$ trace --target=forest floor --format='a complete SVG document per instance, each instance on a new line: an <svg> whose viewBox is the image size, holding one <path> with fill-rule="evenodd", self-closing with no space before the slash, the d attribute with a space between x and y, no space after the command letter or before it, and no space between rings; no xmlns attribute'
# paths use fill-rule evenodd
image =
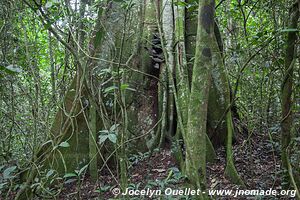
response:
<svg viewBox="0 0 300 200"><path fill-rule="evenodd" d="M234 143L234 155L236 167L238 172L244 181L248 189L262 189L266 190L271 189L281 190L280 181L280 159L268 137L264 135L257 134L251 136L251 139L241 137ZM185 184L184 177L181 176L175 161L171 154L170 148L165 149L154 153L149 157L141 155L135 157L129 170L130 184L129 186L134 189L142 189L147 188L164 190L163 188L171 187L176 189L183 188ZM80 199L119 199L113 196L112 192L113 188L117 187L116 183L107 171L106 174L99 175L99 183L94 183L86 176L79 187L74 183L66 184L66 185L59 199L79 199L78 188L80 189ZM215 163L208 164L207 171L207 181L208 189L220 189L237 190L239 186L232 184L228 178L224 176L225 163L225 151L224 146L216 149L217 155L217 159ZM288 199L287 197L275 198L244 197L218 197L213 199ZM144 198L145 199L159 199L158 197ZM144 199L140 197L132 198L129 199ZM161 199L167 199L167 197L161 197ZM172 199L181 199L177 197Z"/></svg>

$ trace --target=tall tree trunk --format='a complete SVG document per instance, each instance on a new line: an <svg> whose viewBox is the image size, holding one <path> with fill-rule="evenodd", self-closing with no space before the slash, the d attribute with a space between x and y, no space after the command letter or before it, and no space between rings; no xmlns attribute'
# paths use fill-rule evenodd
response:
<svg viewBox="0 0 300 200"><path fill-rule="evenodd" d="M206 135L207 115L209 91L211 82L212 57L212 42L214 38L214 8L215 4L214 0L200 0L198 10L198 24L196 42L195 62L194 60L191 88L188 111L188 117L187 130L185 139L186 147L186 171L189 178L194 185L199 188L205 189L206 181Z"/></svg>
<svg viewBox="0 0 300 200"><path fill-rule="evenodd" d="M213 59L212 79L215 80L215 90L220 95L214 96L213 102L218 102L216 103L223 106L216 107L220 110L215 111L218 118L209 118L212 119L219 119L216 125L217 127L220 122L225 124L221 124L224 130L224 127L227 134L226 139L226 165L225 174L235 183L244 186L244 184L237 172L234 163L232 147L232 142L234 134L233 118L232 117L231 104L230 89L229 85L228 76L226 72L223 60L222 53L220 49L220 45L217 37L213 37L212 48L214 50ZM216 108L208 107L214 110Z"/></svg>
<svg viewBox="0 0 300 200"><path fill-rule="evenodd" d="M50 62L51 78L52 94L52 98L54 104L56 101L56 88L55 71L55 67L53 51L53 43L51 38L51 34L48 30L49 49L49 58Z"/></svg>
<svg viewBox="0 0 300 200"><path fill-rule="evenodd" d="M293 70L295 62L295 54L296 48L295 44L297 39L297 32L295 31L288 32L288 36L286 44L286 51L284 69L285 67L285 73L284 78L282 84L282 91L281 95L282 101L282 121L281 119L282 137L281 139L282 151L281 155L283 171L284 169L283 182L286 183L290 183L289 172L288 166L290 161L288 150L291 140L291 130L293 122L292 108L293 108L292 98L293 86ZM289 29L297 29L297 27L299 16L299 1L295 2L290 9L290 16ZM284 187L288 189L288 184Z"/></svg>
<svg viewBox="0 0 300 200"><path fill-rule="evenodd" d="M210 137L206 139L210 139L209 144L213 143L215 147L221 144L225 144L226 134L227 132L225 119L224 114L226 111L226 106L224 101L219 101L219 99L224 99L224 91L220 90L219 85L219 81L220 79L219 74L215 73L211 74L212 78L212 82L211 87L209 93L208 116L207 125L207 135ZM197 32L197 23L196 12L186 9L185 12L185 46L187 65L189 86L190 87L193 70L191 66L193 62L193 57L195 57L196 39L195 39ZM214 22L214 33L217 39L218 45L221 52L223 51L223 45L221 35L218 26L216 22ZM189 0L185 1L189 4L193 4L194 1Z"/></svg>
<svg viewBox="0 0 300 200"><path fill-rule="evenodd" d="M188 104L190 92L189 80L187 60L186 49L186 44L185 46L186 41L185 32L186 25L185 12L185 7L179 6L177 5L175 8L175 31L176 47L175 45L176 51L176 66L175 71L176 85L176 89L178 96L178 108L176 105L177 128L175 138L175 143L176 147L174 153L175 157L183 172L184 172L185 168L185 164L183 156L183 153L181 149L180 141L183 137L181 129L186 130L187 126L188 108ZM180 124L184 125L180 128ZM179 123L179 120L183 121Z"/></svg>
<svg viewBox="0 0 300 200"><path fill-rule="evenodd" d="M95 105L90 105L89 114L89 158L90 162L89 165L89 169L90 175L93 181L97 181L98 177L98 173L97 156L98 151L97 150L97 114L96 110Z"/></svg>

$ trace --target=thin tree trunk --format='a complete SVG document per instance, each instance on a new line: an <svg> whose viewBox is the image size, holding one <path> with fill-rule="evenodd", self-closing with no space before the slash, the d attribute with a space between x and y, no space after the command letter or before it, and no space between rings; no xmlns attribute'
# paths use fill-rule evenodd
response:
<svg viewBox="0 0 300 200"><path fill-rule="evenodd" d="M97 155L98 151L97 153L97 116L96 108L92 105L90 106L89 115L89 156L90 161L89 165L89 169L90 175L93 181L97 181L98 177Z"/></svg>
<svg viewBox="0 0 300 200"><path fill-rule="evenodd" d="M52 99L55 104L56 100L56 89L55 72L55 67L53 51L53 47L52 47L53 45L51 37L51 34L49 30L48 32L49 48L50 67L51 71L51 78L52 94Z"/></svg>
<svg viewBox="0 0 300 200"><path fill-rule="evenodd" d="M228 78L225 68L222 56L218 42L216 37L213 37L212 48L214 50L213 59L213 64L212 77L214 77L214 80L218 80L218 84L216 84L216 91L222 91L218 97L216 97L218 103L223 105L224 112L223 113L225 118L224 122L225 122L224 126L226 129L227 134L226 141L226 165L225 174L235 183L244 186L244 184L237 172L234 164L232 146L232 142L234 134L233 118L232 117L231 105L230 90Z"/></svg>

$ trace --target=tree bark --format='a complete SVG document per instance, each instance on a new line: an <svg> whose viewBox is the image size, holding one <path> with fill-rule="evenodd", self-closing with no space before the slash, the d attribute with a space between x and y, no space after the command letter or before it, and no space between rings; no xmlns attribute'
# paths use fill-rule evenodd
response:
<svg viewBox="0 0 300 200"><path fill-rule="evenodd" d="M290 180L288 172L289 158L288 148L290 144L291 140L291 130L293 122L293 109L292 111L293 105L292 99L293 87L293 70L295 62L295 54L296 48L295 44L297 39L297 31L289 31L288 34L286 45L285 63L284 66L285 71L284 78L282 84L282 90L281 94L282 104L282 116L281 125L282 133L281 140L282 150L281 155L282 163L282 167L284 171L283 178L283 183L288 183L283 187L288 188L289 184L290 184ZM297 29L297 27L299 16L299 1L293 4L290 10L290 16L289 29Z"/></svg>
<svg viewBox="0 0 300 200"><path fill-rule="evenodd" d="M186 137L184 138L186 146L186 171L189 179L197 188L205 189L206 181L206 133L208 101L211 79L210 75L212 67L212 42L214 38L214 8L215 4L214 0L199 0L198 15L198 24L196 42L196 48L191 87L188 111L188 119Z"/></svg>

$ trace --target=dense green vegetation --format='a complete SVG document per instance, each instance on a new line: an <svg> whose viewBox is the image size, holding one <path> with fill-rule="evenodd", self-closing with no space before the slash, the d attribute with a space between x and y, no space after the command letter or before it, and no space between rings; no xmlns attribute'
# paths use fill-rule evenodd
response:
<svg viewBox="0 0 300 200"><path fill-rule="evenodd" d="M129 188L137 190L148 188L163 190L168 187L199 189L203 191L210 189L234 189L238 187L246 189L280 189L295 190L296 196L291 197L299 199L300 175L300 95L299 22L300 2L296 0L143 0L1 0L0 9L0 150L0 199L109 199L135 198L112 194L114 187L124 191ZM182 199L226 199L201 193L195 196L182 195ZM261 172L251 171L251 166L267 166L270 176L264 179ZM213 178L215 168L223 174L217 180ZM263 155L266 165L256 156ZM248 174L255 174L252 180L247 180ZM160 199L178 199L164 195ZM221 188L217 188L216 182L222 182ZM255 199L266 199L256 195ZM249 152L255 152L249 156L245 156ZM243 166L250 169L246 173ZM88 193L86 187L93 188ZM144 199L137 195L135 199ZM258 188L251 188L255 183Z"/></svg>

